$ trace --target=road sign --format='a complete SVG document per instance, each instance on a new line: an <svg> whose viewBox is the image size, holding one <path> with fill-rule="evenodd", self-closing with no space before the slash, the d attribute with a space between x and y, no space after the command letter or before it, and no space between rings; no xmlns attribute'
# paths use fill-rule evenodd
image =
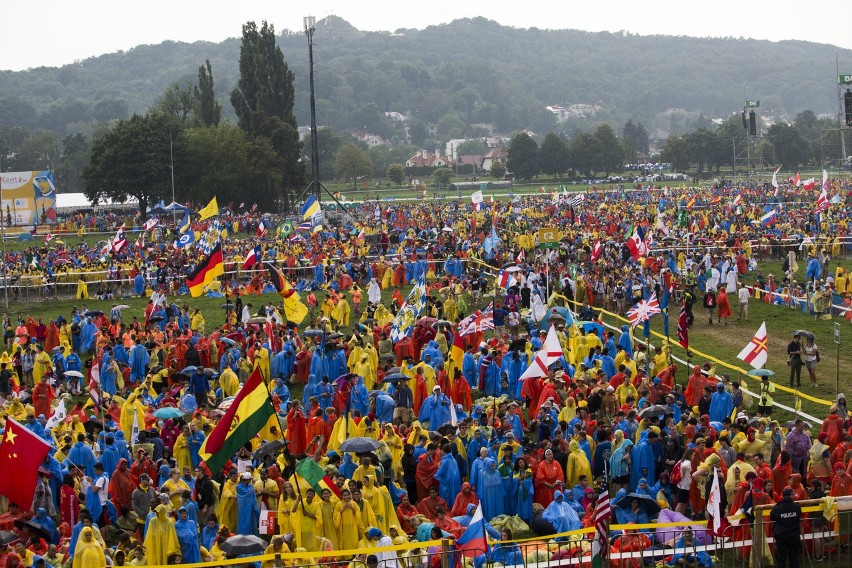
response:
<svg viewBox="0 0 852 568"><path fill-rule="evenodd" d="M539 246L542 248L558 248L559 244L559 231L555 228L543 228L539 230Z"/></svg>
<svg viewBox="0 0 852 568"><path fill-rule="evenodd" d="M758 100L752 100L750 101L746 101L745 103L745 107L748 108L759 108L760 106L760 101Z"/></svg>
<svg viewBox="0 0 852 568"><path fill-rule="evenodd" d="M840 74L838 77L838 83L841 84L852 84L852 74Z"/></svg>
<svg viewBox="0 0 852 568"><path fill-rule="evenodd" d="M834 325L834 342L839 345L840 343L840 333L841 327L839 323L835 322Z"/></svg>

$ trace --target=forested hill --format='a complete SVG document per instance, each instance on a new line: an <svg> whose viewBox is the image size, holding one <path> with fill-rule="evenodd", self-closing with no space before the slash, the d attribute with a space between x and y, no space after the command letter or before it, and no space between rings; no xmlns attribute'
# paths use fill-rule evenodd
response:
<svg viewBox="0 0 852 568"><path fill-rule="evenodd" d="M601 106L595 119L621 125L629 117L653 126L665 110L676 107L711 117L728 116L742 108L744 99L761 99L761 113L790 118L803 109L833 113L837 111L835 55L839 55L842 73L852 71L852 51L806 41L775 42L729 38L702 39L683 36L642 36L630 34L511 28L483 18L457 20L449 24L393 33L359 31L340 18L330 17L319 22L314 35L319 123L338 129L381 130L381 111L411 112L422 123L437 123L446 116L465 124L490 123L503 133L527 127L539 133L553 129L553 117L543 106L582 103ZM228 94L236 83L239 39L229 39L220 43L198 42L190 44L171 42L140 46L124 52L103 55L58 68L40 68L19 72L0 71L0 127L19 125L46 128L62 134L82 129L85 125L147 110L170 84L196 82L198 67L207 59L211 60L217 97L223 101L225 116L232 115ZM296 77L298 123L308 123L307 39L300 32L285 32L278 41Z"/></svg>

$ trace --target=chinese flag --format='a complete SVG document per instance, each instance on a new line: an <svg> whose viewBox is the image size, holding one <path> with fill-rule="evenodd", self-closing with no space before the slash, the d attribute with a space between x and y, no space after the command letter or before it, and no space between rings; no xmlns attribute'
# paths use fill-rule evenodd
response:
<svg viewBox="0 0 852 568"><path fill-rule="evenodd" d="M38 469L51 447L46 442L11 418L7 418L5 431L0 446L0 494L4 495L11 502L26 510L31 508L38 477Z"/></svg>

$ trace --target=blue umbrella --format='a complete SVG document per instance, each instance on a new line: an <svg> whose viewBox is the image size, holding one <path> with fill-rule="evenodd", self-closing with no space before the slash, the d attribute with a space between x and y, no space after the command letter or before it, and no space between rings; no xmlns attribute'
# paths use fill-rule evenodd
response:
<svg viewBox="0 0 852 568"><path fill-rule="evenodd" d="M197 366L187 366L187 367L183 369L180 373L187 374L193 373L197 370Z"/></svg>
<svg viewBox="0 0 852 568"><path fill-rule="evenodd" d="M185 414L180 409L172 407L163 407L158 409L154 411L154 416L158 418L169 419L178 418L183 416Z"/></svg>
<svg viewBox="0 0 852 568"><path fill-rule="evenodd" d="M566 308L559 306L548 309L541 321L540 326L541 331L549 329L551 323L549 320L550 316L556 315L564 319L566 327L574 323L574 319L570 311Z"/></svg>

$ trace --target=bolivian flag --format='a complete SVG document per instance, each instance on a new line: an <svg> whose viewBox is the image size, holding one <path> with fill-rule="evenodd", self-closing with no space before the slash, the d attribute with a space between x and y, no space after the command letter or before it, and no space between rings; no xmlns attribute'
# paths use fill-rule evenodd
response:
<svg viewBox="0 0 852 568"><path fill-rule="evenodd" d="M224 275L223 258L220 240L213 248L208 256L203 259L187 277L186 282L192 297L199 297L203 292L205 287L211 283L216 276Z"/></svg>
<svg viewBox="0 0 852 568"><path fill-rule="evenodd" d="M269 277L278 294L283 297L283 304L285 315L288 321L292 322L298 325L306 318L309 312L307 306L302 302L298 293L276 267L270 263L266 263Z"/></svg>
<svg viewBox="0 0 852 568"><path fill-rule="evenodd" d="M270 400L269 392L258 369L257 367L238 392L231 405L202 445L199 451L199 455L215 475L239 449L253 438L266 424L268 420L275 412Z"/></svg>

